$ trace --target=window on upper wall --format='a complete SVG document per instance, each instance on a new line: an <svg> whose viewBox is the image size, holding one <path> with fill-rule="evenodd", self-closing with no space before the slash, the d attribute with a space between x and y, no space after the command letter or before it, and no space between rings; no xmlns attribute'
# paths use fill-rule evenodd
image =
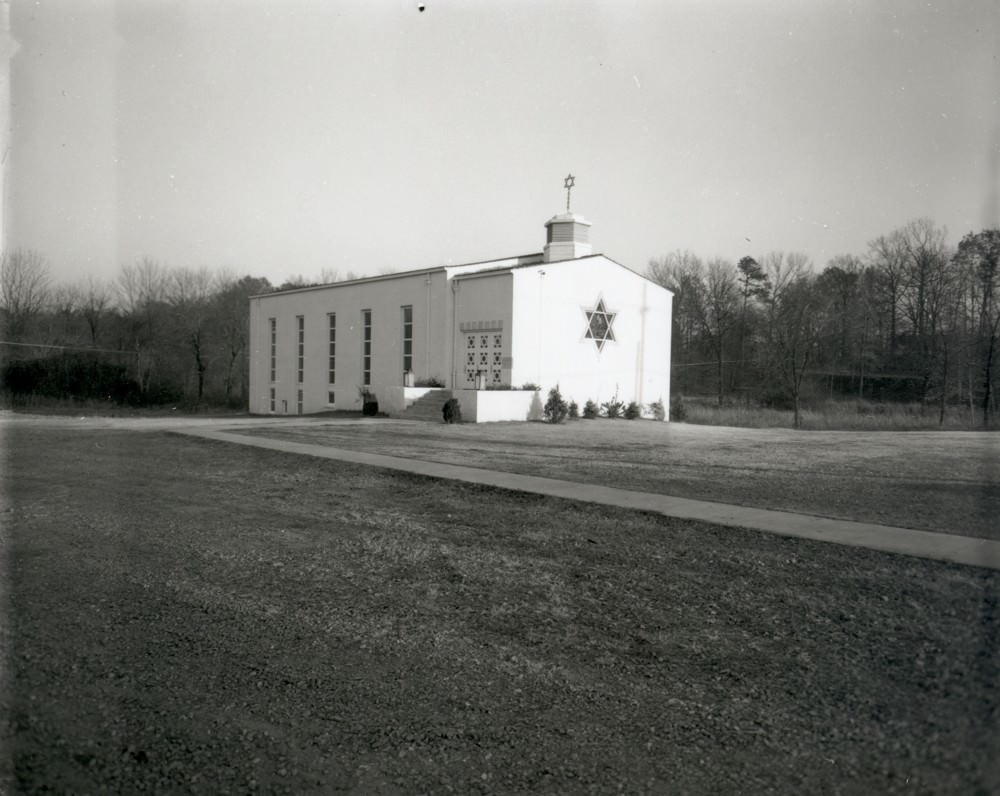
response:
<svg viewBox="0 0 1000 796"><path fill-rule="evenodd" d="M270 344L270 365L269 369L271 382L276 382L276 344L277 340L276 335L276 318L269 318Z"/></svg>
<svg viewBox="0 0 1000 796"><path fill-rule="evenodd" d="M372 311L369 309L362 310L363 330L363 363L362 386L371 386L372 339Z"/></svg>
<svg viewBox="0 0 1000 796"><path fill-rule="evenodd" d="M403 372L406 373L412 370L413 324L413 309L411 305L402 306L402 314L403 332L402 336L403 364Z"/></svg>
<svg viewBox="0 0 1000 796"><path fill-rule="evenodd" d="M301 384L304 380L304 363L305 341L304 316L297 316L297 382Z"/></svg>
<svg viewBox="0 0 1000 796"><path fill-rule="evenodd" d="M336 314L331 312L328 316L328 384L335 384L336 346Z"/></svg>

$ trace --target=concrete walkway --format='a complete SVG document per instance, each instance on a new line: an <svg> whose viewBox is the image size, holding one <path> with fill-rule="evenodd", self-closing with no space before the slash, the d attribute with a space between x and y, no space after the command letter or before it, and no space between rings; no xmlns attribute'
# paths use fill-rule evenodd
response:
<svg viewBox="0 0 1000 796"><path fill-rule="evenodd" d="M826 518L810 515L723 504L540 477L363 452L200 428L175 427L171 431L191 436L322 458L531 493L658 513L672 517L704 521L719 525L757 529L786 536L809 539L1000 570L1000 542L970 537Z"/></svg>

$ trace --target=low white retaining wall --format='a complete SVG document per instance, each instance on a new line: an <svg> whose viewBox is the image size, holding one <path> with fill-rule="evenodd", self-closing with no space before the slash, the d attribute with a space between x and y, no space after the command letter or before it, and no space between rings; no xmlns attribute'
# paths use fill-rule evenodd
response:
<svg viewBox="0 0 1000 796"><path fill-rule="evenodd" d="M485 422L542 420L543 405L538 391L512 390L452 390L454 397L458 399L464 421L480 423Z"/></svg>

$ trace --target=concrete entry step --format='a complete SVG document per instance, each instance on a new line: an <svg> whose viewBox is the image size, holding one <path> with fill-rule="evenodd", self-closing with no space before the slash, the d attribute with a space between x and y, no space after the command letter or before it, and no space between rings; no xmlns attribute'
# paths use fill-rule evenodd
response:
<svg viewBox="0 0 1000 796"><path fill-rule="evenodd" d="M447 401L453 397L451 390L438 389L425 395L415 401L401 413L397 415L400 419L417 420L432 422L443 422L442 408Z"/></svg>

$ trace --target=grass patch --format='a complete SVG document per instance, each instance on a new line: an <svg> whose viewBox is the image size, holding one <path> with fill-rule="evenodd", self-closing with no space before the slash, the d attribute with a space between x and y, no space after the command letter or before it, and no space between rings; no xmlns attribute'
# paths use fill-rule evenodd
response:
<svg viewBox="0 0 1000 796"><path fill-rule="evenodd" d="M744 429L646 421L605 420L561 425L512 423L454 426L405 423L272 425L240 432L296 441L617 487L641 491L965 535L1000 538L1000 461L995 434L971 432L830 432L781 429Z"/></svg>
<svg viewBox="0 0 1000 796"><path fill-rule="evenodd" d="M7 433L7 586L10 605L4 698L9 769L5 789L21 791L380 792L547 792L891 791L990 792L1000 786L995 747L998 573L429 479L156 433L60 431L12 425Z"/></svg>
<svg viewBox="0 0 1000 796"><path fill-rule="evenodd" d="M981 410L970 411L967 407L948 406L942 423L937 406L914 403L909 404L830 400L812 403L800 410L801 428L807 430L901 431L920 430L983 430ZM693 424L750 428L793 428L794 418L793 411L734 404L719 407L714 398L684 397L683 402L685 421Z"/></svg>
<svg viewBox="0 0 1000 796"><path fill-rule="evenodd" d="M187 401L147 406L132 406L94 399L56 398L31 394L13 401L8 393L0 391L0 409L22 414L69 417L83 415L102 417L174 417L181 418L191 416L206 417L247 417L246 409L229 407L221 403L203 402L199 404Z"/></svg>

